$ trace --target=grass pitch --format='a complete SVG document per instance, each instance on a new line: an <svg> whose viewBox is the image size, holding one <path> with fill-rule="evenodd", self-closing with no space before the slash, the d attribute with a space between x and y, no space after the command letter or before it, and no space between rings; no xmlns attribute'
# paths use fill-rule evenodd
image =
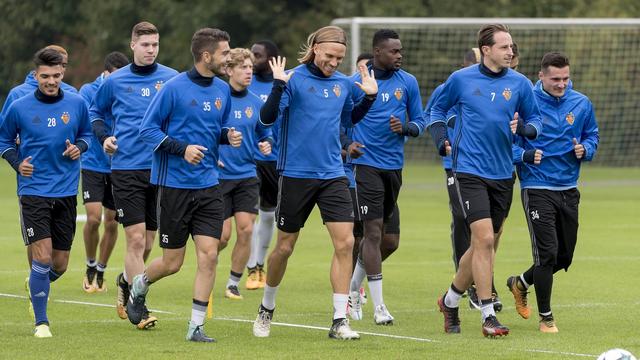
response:
<svg viewBox="0 0 640 360"><path fill-rule="evenodd" d="M0 358L122 358L255 358L266 359L335 358L524 359L570 359L593 358L607 349L621 347L639 355L640 288L634 283L640 273L640 189L640 169L584 167L580 189L582 194L579 237L574 262L568 273L559 273L555 275L552 307L561 333L554 335L538 333L534 293L529 294L533 309L532 319L524 320L516 314L512 299L504 284L507 277L525 270L531 263L530 243L517 188L496 261L495 280L505 307L498 318L512 330L508 337L492 340L483 338L480 331L480 314L461 303L462 335L444 335L442 315L437 311L436 300L450 284L453 273L449 235L449 217L443 170L439 166L413 163L404 169L404 183L399 202L401 210L401 242L399 250L383 264L385 302L396 319L394 326L382 327L373 324L371 302L364 307L365 320L352 322L352 327L362 333L361 341L343 342L328 340L326 329L330 326L332 309L328 271L333 247L316 211L302 232L278 295L274 321L288 326L273 325L270 339L254 338L250 330L263 292L242 290L245 300L235 302L222 297L229 270L230 248L221 254L214 294L214 319L206 322L206 333L218 339L216 344L194 344L184 340L189 319L195 258L190 250L182 271L153 285L147 298L149 308L161 310L157 327L149 331L138 331L127 321L116 318L114 278L123 266L124 238L122 229L107 272L109 291L101 294L85 294L81 287L84 266L84 246L79 222L68 272L52 286L49 316L54 337L50 339L35 339L24 290L24 280L28 273L25 250L20 235L14 172L5 164L0 167L0 241L2 248L0 268L0 336L3 340ZM157 246L150 257L161 255Z"/></svg>

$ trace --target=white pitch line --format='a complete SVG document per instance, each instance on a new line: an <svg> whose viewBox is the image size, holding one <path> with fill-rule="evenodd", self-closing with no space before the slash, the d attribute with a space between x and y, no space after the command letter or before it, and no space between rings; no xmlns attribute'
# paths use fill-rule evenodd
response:
<svg viewBox="0 0 640 360"><path fill-rule="evenodd" d="M387 334L368 332L358 331L358 333L367 335L400 339L411 340L423 342L432 342L437 343L441 341L431 339L406 336ZM275 322L270 323L273 325L288 327L310 329L327 331L331 329L327 327L323 327L307 325L276 322ZM227 321L240 322L253 323L254 320L241 319L231 318L213 318L216 320L222 320Z"/></svg>
<svg viewBox="0 0 640 360"><path fill-rule="evenodd" d="M115 308L115 305L98 303L78 301L68 300L53 299L52 302L68 304L84 305L93 306ZM23 299L28 299L28 297L26 296L11 294L0 293L0 297L5 297ZM149 309L149 311L159 313L175 315L179 314L173 312L165 311L154 309Z"/></svg>
<svg viewBox="0 0 640 360"><path fill-rule="evenodd" d="M358 331L361 334L373 336L415 341L422 342L447 344L446 342L425 338L378 333ZM576 353L570 352L536 349L524 349L510 348L510 350L537 353L554 354L581 357L589 357L593 358L597 356L593 354ZM272 322L272 325L287 327L326 331L330 328L317 326L298 324L276 322ZM72 304L97 306L115 308L115 306L110 304L106 304L67 300L60 300L54 299L53 302ZM232 318L228 318L214 317L214 320L249 323L253 323L253 320ZM0 297L16 298L21 299L28 299L26 296L11 294L0 293ZM179 315L173 312L165 311L154 309L150 309L151 311L159 313Z"/></svg>

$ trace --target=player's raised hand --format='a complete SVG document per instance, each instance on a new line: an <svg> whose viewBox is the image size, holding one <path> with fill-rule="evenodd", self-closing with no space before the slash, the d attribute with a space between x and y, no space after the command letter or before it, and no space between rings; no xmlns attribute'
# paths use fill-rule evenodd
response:
<svg viewBox="0 0 640 360"><path fill-rule="evenodd" d="M514 115L513 119L510 122L510 126L512 134L516 134L519 118L518 112L515 112Z"/></svg>
<svg viewBox="0 0 640 360"><path fill-rule="evenodd" d="M32 156L29 156L23 160L19 165L18 169L21 176L27 177L31 177L33 173L34 169L34 165L29 162L32 160Z"/></svg>
<svg viewBox="0 0 640 360"><path fill-rule="evenodd" d="M398 134L402 135L403 131L403 125L399 118L398 118L391 114L390 119L390 123L389 121L391 131Z"/></svg>
<svg viewBox="0 0 640 360"><path fill-rule="evenodd" d="M263 142L258 142L258 146L259 150L262 154L266 156L270 155L272 150L271 145L269 141L261 141Z"/></svg>
<svg viewBox="0 0 640 360"><path fill-rule="evenodd" d="M355 82L356 85L368 95L376 95L378 91L378 86L375 77L373 68L369 73L364 65L359 66L359 71L361 78L361 82Z"/></svg>
<svg viewBox="0 0 640 360"><path fill-rule="evenodd" d="M230 145L234 147L238 147L241 145L242 141L242 134L240 131L236 131L234 127L230 127L227 135Z"/></svg>
<svg viewBox="0 0 640 360"><path fill-rule="evenodd" d="M278 57L273 57L269 59L269 64L271 68L273 75L274 79L283 80L286 84L289 80L295 71L291 71L287 74L285 71L286 59L285 57L277 56Z"/></svg>
<svg viewBox="0 0 640 360"><path fill-rule="evenodd" d="M200 163L205 156L204 152L208 150L206 147L199 145L188 145L185 151L184 158L189 164L196 165Z"/></svg>
<svg viewBox="0 0 640 360"><path fill-rule="evenodd" d="M80 150L76 145L71 143L69 139L68 138L65 142L66 149L65 150L62 154L63 156L67 156L68 157L72 160L76 160L80 158L81 151Z"/></svg>
<svg viewBox="0 0 640 360"><path fill-rule="evenodd" d="M573 138L574 151L577 158L577 159L581 159L583 158L585 153L585 149L583 145L578 142L576 138Z"/></svg>
<svg viewBox="0 0 640 360"><path fill-rule="evenodd" d="M534 161L534 165L539 165L541 162L543 155L543 151L538 149L535 150Z"/></svg>
<svg viewBox="0 0 640 360"><path fill-rule="evenodd" d="M118 149L117 140L115 136L111 136L107 138L106 138L103 144L103 148L104 152L110 155L113 155L117 150Z"/></svg>
<svg viewBox="0 0 640 360"><path fill-rule="evenodd" d="M364 153L361 149L366 147L362 144L358 142L354 141L349 145L347 150L348 154L352 159L356 159L363 155Z"/></svg>

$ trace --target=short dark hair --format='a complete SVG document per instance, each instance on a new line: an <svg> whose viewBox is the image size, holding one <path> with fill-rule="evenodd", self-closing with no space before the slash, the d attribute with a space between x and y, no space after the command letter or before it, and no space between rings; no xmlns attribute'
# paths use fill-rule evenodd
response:
<svg viewBox="0 0 640 360"><path fill-rule="evenodd" d="M279 49L277 45L273 42L265 39L266 40L262 40L255 42L255 44L260 45L262 45L265 49L267 56L267 58L277 57L279 54Z"/></svg>
<svg viewBox="0 0 640 360"><path fill-rule="evenodd" d="M544 55L541 62L541 68L544 72L551 66L558 68L563 68L570 65L568 57L564 54L559 52L549 52Z"/></svg>
<svg viewBox="0 0 640 360"><path fill-rule="evenodd" d="M504 32L509 33L509 29L506 25L500 24L489 24L481 27L477 34L478 40L478 47L482 53L482 46L491 46L495 44L495 40L494 35L499 32Z"/></svg>
<svg viewBox="0 0 640 360"><path fill-rule="evenodd" d="M54 66L58 65L62 66L63 62L63 55L59 51L49 48L44 48L35 53L33 60L34 64L35 64L36 68L40 66Z"/></svg>
<svg viewBox="0 0 640 360"><path fill-rule="evenodd" d="M219 29L211 28L202 28L194 33L191 43L191 51L195 62L201 60L202 54L206 51L212 53L214 53L218 46L218 43L222 41L230 42L230 37L227 32Z"/></svg>
<svg viewBox="0 0 640 360"><path fill-rule="evenodd" d="M132 28L132 32L131 36L132 40L134 40L141 36L146 35L160 34L159 33L159 32L155 25L149 22L144 21L139 23L138 23Z"/></svg>
<svg viewBox="0 0 640 360"><path fill-rule="evenodd" d="M479 48L471 48L465 52L463 59L464 64L475 64L479 62L480 53L478 49Z"/></svg>
<svg viewBox="0 0 640 360"><path fill-rule="evenodd" d="M371 53L365 52L366 53L361 53L357 58L356 63L360 62L362 60L369 60L373 59L373 55Z"/></svg>
<svg viewBox="0 0 640 360"><path fill-rule="evenodd" d="M110 53L105 57L104 62L104 70L112 72L129 64L130 62L126 55L117 51L115 51Z"/></svg>
<svg viewBox="0 0 640 360"><path fill-rule="evenodd" d="M391 29L379 29L379 30L375 32L373 37L372 46L374 48L378 46L385 41L389 39L399 39L399 34L395 31Z"/></svg>

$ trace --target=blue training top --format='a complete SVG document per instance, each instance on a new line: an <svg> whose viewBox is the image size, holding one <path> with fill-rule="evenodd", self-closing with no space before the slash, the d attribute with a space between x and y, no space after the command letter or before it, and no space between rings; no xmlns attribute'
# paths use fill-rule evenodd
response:
<svg viewBox="0 0 640 360"><path fill-rule="evenodd" d="M273 84L273 77L265 78L258 76L254 74L251 82L249 86L248 85L248 90L260 98L263 103L266 101L271 91ZM277 137L278 133L275 127L272 130L272 137L274 141L272 144L272 151L270 155L264 155L258 150L260 149L255 149L254 153L254 157L256 161L271 161L276 162L278 153L276 145Z"/></svg>
<svg viewBox="0 0 640 360"><path fill-rule="evenodd" d="M231 89L231 109L225 123L227 127L233 127L242 133L243 137L241 146L237 148L225 145L219 146L220 160L225 166L219 169L220 179L240 179L256 177L256 165L254 159L255 148L258 148L258 142L270 139L271 135L271 129L263 126L259 121L260 115L260 109L264 102L254 94L247 90L237 92Z"/></svg>
<svg viewBox="0 0 640 360"><path fill-rule="evenodd" d="M329 77L321 77L310 72L308 65L302 64L293 69L294 73L287 83L279 105L280 138L277 146L279 150L278 169L284 176L299 178L330 179L345 176L342 164L340 138L340 125L347 127L352 127L351 113L354 108L351 94L354 90L354 84L350 78L338 72Z"/></svg>
<svg viewBox="0 0 640 360"><path fill-rule="evenodd" d="M390 128L390 116L394 116L407 126L417 127L416 136L420 135L427 126L422 114L422 100L416 77L403 70L387 71L380 79L376 74L376 81L378 85L378 96L361 123L354 127L353 140L365 145L364 153L360 158L350 160L355 164L360 164L388 170L396 170L403 168L404 156L404 147L405 139L403 135L392 132ZM365 96L364 92L358 89L352 93L353 102L357 103ZM362 82L360 74L356 73L352 77L352 81Z"/></svg>
<svg viewBox="0 0 640 360"><path fill-rule="evenodd" d="M146 170L151 168L153 148L139 138L139 132L142 120L147 109L152 100L167 81L176 75L176 71L160 64L154 63L153 65L140 67L134 64L130 64L120 69L107 78L99 88L94 98L90 111L90 118L92 122L98 120L104 121L110 116L114 118L113 133L117 140L118 150L113 154L111 166L112 170Z"/></svg>
<svg viewBox="0 0 640 360"><path fill-rule="evenodd" d="M445 83L441 94L435 101L431 109L430 124L446 121L449 110L455 106L457 117L454 131L455 135L450 141L452 146L452 170L461 173L467 173L489 179L511 179L513 170L512 151L513 135L509 125L516 111L526 124L532 124L540 135L542 128L539 110L535 100L531 82L523 75L510 69L504 69L499 73L494 73L481 64L477 64L455 71Z"/></svg>
<svg viewBox="0 0 640 360"><path fill-rule="evenodd" d="M144 117L140 131L140 136L153 151L153 158L151 172L151 183L158 185L186 189L201 189L213 186L218 184L218 146L220 142L226 142L222 137L227 134L223 129L223 124L230 111L230 92L228 84L219 78L204 78L193 69L188 72L181 73L166 83L163 88L152 101ZM187 145L200 145L205 147L204 157L198 165L192 165L183 158ZM163 142L177 142L179 149L172 153L162 149Z"/></svg>
<svg viewBox="0 0 640 360"><path fill-rule="evenodd" d="M534 140L518 137L519 152L514 154L514 159L517 163L517 167L521 188L559 190L565 190L577 187L581 161L575 157L573 139L584 146L585 150L584 161L591 161L595 155L599 141L599 134L592 103L586 96L572 89L567 89L564 95L559 98L554 97L542 89L542 84L539 80L535 87L534 91L543 119L544 133ZM538 149L543 151L542 161L539 165L535 165L522 162L522 152L530 149Z"/></svg>
<svg viewBox="0 0 640 360"><path fill-rule="evenodd" d="M81 168L87 170L103 173L110 173L111 171L110 156L105 153L98 139L94 136L92 136L89 150L83 153L81 159ZM104 74L101 74L91 83L84 84L80 89L79 93L83 98L88 108L90 108L93 98L99 87L104 80ZM107 116L105 120L105 124L108 129L111 129L113 122L110 116Z"/></svg>
<svg viewBox="0 0 640 360"><path fill-rule="evenodd" d="M15 143L16 136L20 136L20 146L17 147L18 157L21 161L31 155L34 168L32 177L17 176L17 192L19 196L28 195L47 197L61 197L72 196L77 194L80 171L80 161L62 155L66 148L66 139L73 144L83 140L90 147L92 134L86 106L83 100L78 94L61 92L61 96L55 97L49 97L36 90L33 94L24 96L14 102L9 108L0 129L0 154L16 148Z"/></svg>

